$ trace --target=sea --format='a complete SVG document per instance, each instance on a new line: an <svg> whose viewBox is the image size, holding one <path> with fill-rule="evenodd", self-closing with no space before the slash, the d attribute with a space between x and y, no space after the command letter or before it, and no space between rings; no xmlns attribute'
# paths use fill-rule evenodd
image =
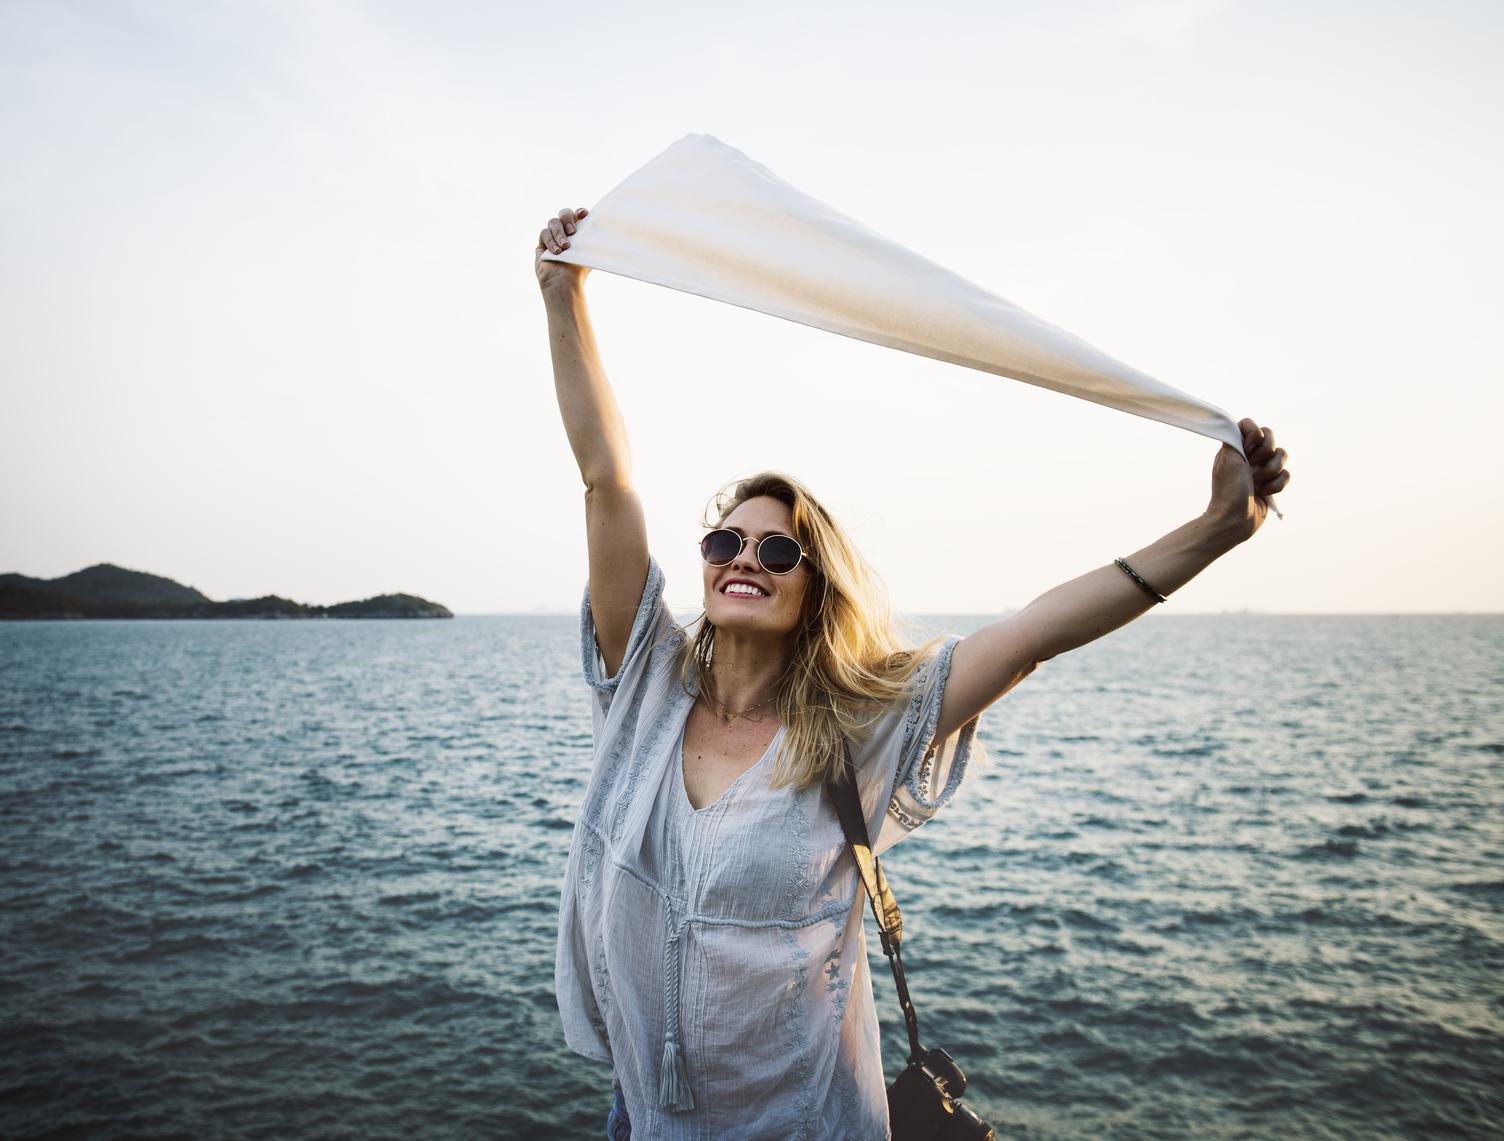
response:
<svg viewBox="0 0 1504 1141"><path fill-rule="evenodd" d="M566 1049L552 986L557 907L571 831L591 760L591 733L573 617L464 615L453 620L0 622L0 1137L60 1139L175 1138L601 1138L611 1097L611 1069ZM1043 666L981 717L986 753L945 811L883 858L906 920L905 961L925 1040L949 1050L970 1078L966 1101L1005 1136L1040 1138L1504 1138L1504 616L1177 615L1158 612ZM872 975L890 1081L907 1054L899 1007L868 915ZM929 625L966 634L985 619L948 616Z"/></svg>

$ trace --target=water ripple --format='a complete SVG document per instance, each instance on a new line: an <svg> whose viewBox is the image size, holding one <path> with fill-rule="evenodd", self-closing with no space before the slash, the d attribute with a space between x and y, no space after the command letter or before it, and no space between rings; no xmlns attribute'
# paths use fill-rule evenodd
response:
<svg viewBox="0 0 1504 1141"><path fill-rule="evenodd" d="M603 1131L611 1073L565 1049L551 987L557 904L574 814L588 776L591 728L570 618L461 618L449 623L12 623L0 625L0 863L5 917L0 1133L6 1136L288 1138L596 1137ZM1499 874L1503 618L1153 617L1048 664L982 718L990 762L970 775L956 803L883 859L908 921L905 959L926 1038L950 1048L972 1079L969 1101L1008 1132L1037 1138L1490 1137L1504 1136L1504 880ZM870 939L886 1063L893 1074L906 1048L885 962Z"/></svg>

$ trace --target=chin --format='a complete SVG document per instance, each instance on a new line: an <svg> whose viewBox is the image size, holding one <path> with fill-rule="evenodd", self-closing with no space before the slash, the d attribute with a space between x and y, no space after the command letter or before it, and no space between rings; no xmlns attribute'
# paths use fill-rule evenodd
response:
<svg viewBox="0 0 1504 1141"><path fill-rule="evenodd" d="M707 620L718 629L773 633L785 635L791 632L796 624L785 621L784 616L768 610L759 612L747 604L727 601L718 598L706 606Z"/></svg>

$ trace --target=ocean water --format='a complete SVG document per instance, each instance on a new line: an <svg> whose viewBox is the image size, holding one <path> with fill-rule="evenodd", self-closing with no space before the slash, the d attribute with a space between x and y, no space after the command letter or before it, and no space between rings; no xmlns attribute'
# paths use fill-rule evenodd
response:
<svg viewBox="0 0 1504 1141"><path fill-rule="evenodd" d="M0 638L0 1136L62 1138L599 1138L612 1076L564 1048L551 985L558 891L591 743L573 619L464 616L452 621L2 623ZM1312 617L1153 615L1042 667L982 717L990 757L941 816L883 858L906 919L906 965L926 1038L956 1056L972 1080L967 1102L1011 1135L1044 1138L1504 1137L1504 616ZM890 1079L905 1055L900 1016L876 938L868 935ZM964 633L979 620L947 619L939 625Z"/></svg>

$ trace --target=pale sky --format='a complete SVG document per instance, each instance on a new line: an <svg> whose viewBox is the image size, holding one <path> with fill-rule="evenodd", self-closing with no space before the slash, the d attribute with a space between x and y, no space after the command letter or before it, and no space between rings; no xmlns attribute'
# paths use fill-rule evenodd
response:
<svg viewBox="0 0 1504 1141"><path fill-rule="evenodd" d="M1493 3L1272 2L766 4L383 2L0 3L0 570L51 578L102 560L169 576L219 598L275 593L318 604L406 590L468 613L576 609L586 572L581 489L554 402L544 314L531 265L537 230L562 207L588 205L687 132L711 133L809 194L1174 387L1273 428L1293 474L1278 518L1171 598L1162 612L1504 611L1500 328L1504 6ZM652 538L677 610L698 604L700 512L723 482L766 466L793 471L844 520L903 612L998 613L1156 539L1205 507L1215 441L1048 391L596 271L586 287L604 358L626 417Z"/></svg>

